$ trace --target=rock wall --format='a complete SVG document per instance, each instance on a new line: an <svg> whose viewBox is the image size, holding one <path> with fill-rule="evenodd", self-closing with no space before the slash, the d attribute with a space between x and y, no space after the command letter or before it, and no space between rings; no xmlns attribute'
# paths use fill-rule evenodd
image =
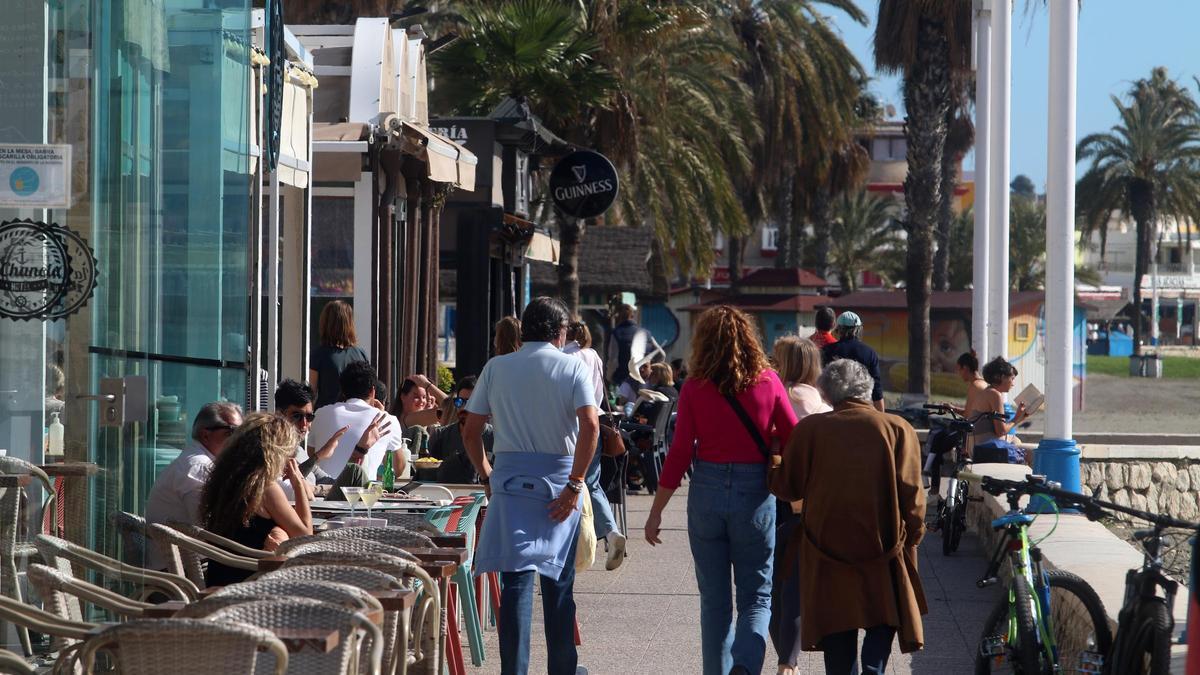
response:
<svg viewBox="0 0 1200 675"><path fill-rule="evenodd" d="M1169 460L1147 460L1118 458L1090 459L1085 456L1081 462L1081 480L1084 492L1094 494L1099 498L1121 505L1191 521L1200 520L1200 458L1185 458ZM1127 516L1119 516L1123 520L1133 520Z"/></svg>

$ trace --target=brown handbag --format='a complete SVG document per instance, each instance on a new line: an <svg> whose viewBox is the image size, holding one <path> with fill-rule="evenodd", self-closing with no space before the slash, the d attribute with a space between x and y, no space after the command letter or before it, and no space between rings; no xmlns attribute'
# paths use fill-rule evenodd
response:
<svg viewBox="0 0 1200 675"><path fill-rule="evenodd" d="M615 458L624 455L626 451L624 440L620 433L614 426L611 417L605 416L602 420L599 428L600 430L601 452L606 456Z"/></svg>

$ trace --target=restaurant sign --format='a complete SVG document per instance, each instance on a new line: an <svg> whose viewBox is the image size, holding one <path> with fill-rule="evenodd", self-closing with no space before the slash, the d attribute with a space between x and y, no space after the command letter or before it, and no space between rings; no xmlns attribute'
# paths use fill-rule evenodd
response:
<svg viewBox="0 0 1200 675"><path fill-rule="evenodd" d="M97 262L93 250L80 235L64 227L31 220L13 220L0 223L0 317L18 320L49 320L60 319L75 313L91 298L97 283Z"/></svg>
<svg viewBox="0 0 1200 675"><path fill-rule="evenodd" d="M577 218L593 218L606 212L616 200L619 188L618 177L614 166L606 157L594 151L580 150L567 155L556 164L549 177L549 188L555 204L564 214Z"/></svg>
<svg viewBox="0 0 1200 675"><path fill-rule="evenodd" d="M0 144L0 207L25 208L70 208L70 177L71 145Z"/></svg>

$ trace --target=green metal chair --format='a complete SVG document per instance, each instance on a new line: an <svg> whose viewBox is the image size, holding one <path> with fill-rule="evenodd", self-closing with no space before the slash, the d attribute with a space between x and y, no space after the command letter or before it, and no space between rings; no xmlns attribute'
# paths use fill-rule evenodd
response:
<svg viewBox="0 0 1200 675"><path fill-rule="evenodd" d="M457 600L463 616L473 665L477 667L482 665L485 655L483 631L475 595L475 586L472 573L477 519L483 504L483 499L481 495L456 499L456 504L445 508L445 513L433 514L430 518L443 532L465 534L466 547L470 555L465 563L461 564L451 580L457 592Z"/></svg>

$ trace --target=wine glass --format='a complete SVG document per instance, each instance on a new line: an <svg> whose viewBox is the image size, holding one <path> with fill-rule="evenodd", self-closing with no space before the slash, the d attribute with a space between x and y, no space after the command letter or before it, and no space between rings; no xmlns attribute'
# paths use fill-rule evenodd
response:
<svg viewBox="0 0 1200 675"><path fill-rule="evenodd" d="M381 482L377 481L372 481L366 490L360 495L363 502L367 507L367 517L370 518L372 514L372 509L381 497L383 493L383 486Z"/></svg>
<svg viewBox="0 0 1200 675"><path fill-rule="evenodd" d="M351 510L350 516L352 519L355 515L355 505L364 492L364 488L358 487L343 487L342 491L346 498Z"/></svg>

